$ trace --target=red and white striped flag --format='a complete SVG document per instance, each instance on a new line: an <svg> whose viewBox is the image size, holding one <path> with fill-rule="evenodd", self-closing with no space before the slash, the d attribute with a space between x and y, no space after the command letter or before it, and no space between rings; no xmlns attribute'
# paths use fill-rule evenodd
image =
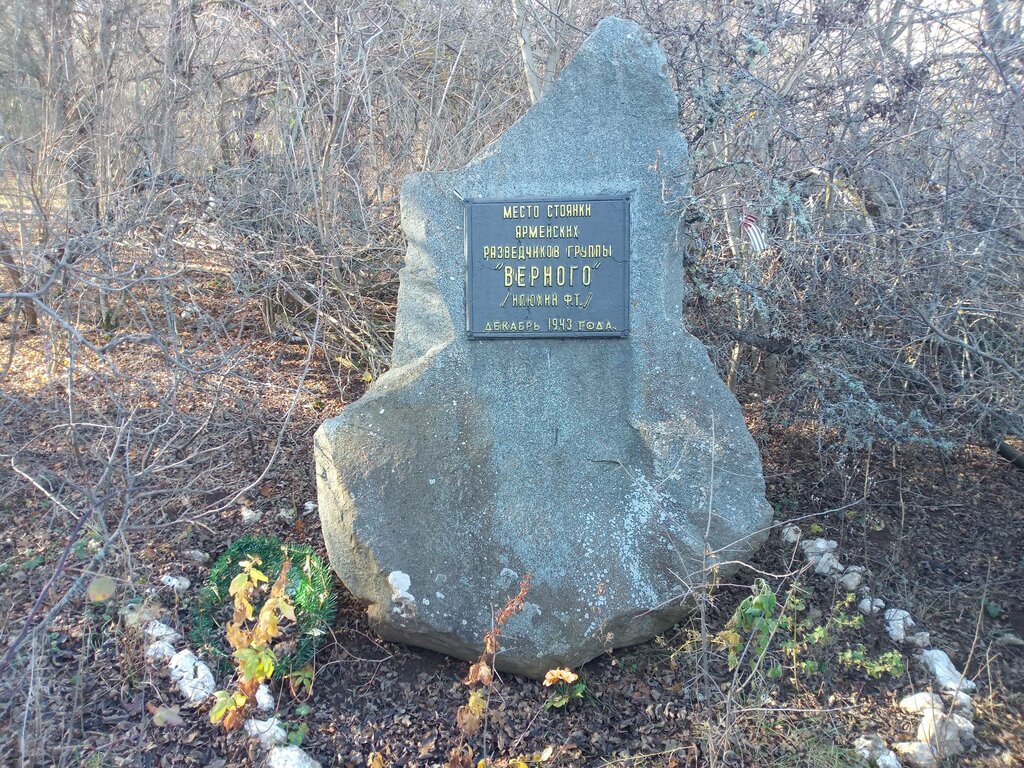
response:
<svg viewBox="0 0 1024 768"><path fill-rule="evenodd" d="M746 212L742 221L742 228L749 240L753 251L756 254L768 249L768 242L766 236L757 223L758 219L752 213Z"/></svg>

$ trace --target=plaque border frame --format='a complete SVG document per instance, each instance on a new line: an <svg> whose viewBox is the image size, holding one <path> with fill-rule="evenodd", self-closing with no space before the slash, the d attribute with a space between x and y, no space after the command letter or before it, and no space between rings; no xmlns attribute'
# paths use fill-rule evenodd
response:
<svg viewBox="0 0 1024 768"><path fill-rule="evenodd" d="M633 192L617 194L604 194L579 197L531 196L525 197L461 198L463 204L464 254L465 279L464 284L465 329L467 338L471 340L482 340L513 341L523 339L623 339L629 337L631 326L630 297L631 289L631 221ZM624 220L625 234L625 273L623 281L624 292L625 326L621 331L597 332L576 331L553 333L524 332L513 334L478 333L471 331L470 298L472 294L472 275L470 249L470 211L472 206L477 204L572 203L583 203L596 201L622 201L626 203Z"/></svg>

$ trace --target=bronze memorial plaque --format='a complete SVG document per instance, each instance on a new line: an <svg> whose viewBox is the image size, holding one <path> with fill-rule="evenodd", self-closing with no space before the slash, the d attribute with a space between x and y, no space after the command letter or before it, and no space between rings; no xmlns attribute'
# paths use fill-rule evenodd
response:
<svg viewBox="0 0 1024 768"><path fill-rule="evenodd" d="M542 338L620 338L629 335L629 281L630 201L628 196L577 199L467 200L465 207L466 291L467 336L476 339Z"/></svg>

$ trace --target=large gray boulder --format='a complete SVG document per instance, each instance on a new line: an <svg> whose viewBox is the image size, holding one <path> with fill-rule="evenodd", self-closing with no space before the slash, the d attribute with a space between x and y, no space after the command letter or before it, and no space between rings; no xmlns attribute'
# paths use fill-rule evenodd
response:
<svg viewBox="0 0 1024 768"><path fill-rule="evenodd" d="M403 184L401 203L408 250L401 278L392 368L358 401L321 426L314 439L322 530L332 564L348 588L368 605L369 615L380 636L468 659L478 656L494 617L527 573L533 578L524 609L503 630L497 668L536 677L558 665L578 666L609 649L644 641L674 624L688 612L691 590L715 568L724 576L760 546L770 519L759 455L736 400L718 377L702 345L683 329L681 239L678 217L668 211L688 190L688 149L677 129L677 105L664 55L651 37L633 23L611 18L602 22L539 103L461 171L413 174ZM465 334L463 198L581 197L631 193L630 335L623 339L529 339L469 340Z"/></svg>

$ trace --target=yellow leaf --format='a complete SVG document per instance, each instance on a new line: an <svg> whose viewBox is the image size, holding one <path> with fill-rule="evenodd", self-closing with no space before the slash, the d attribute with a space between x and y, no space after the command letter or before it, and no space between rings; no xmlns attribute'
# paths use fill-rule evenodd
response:
<svg viewBox="0 0 1024 768"><path fill-rule="evenodd" d="M281 615L293 622L297 621L294 609L291 603L284 601L279 608Z"/></svg>
<svg viewBox="0 0 1024 768"><path fill-rule="evenodd" d="M366 372L360 377L362 381L366 383L370 383L373 381L373 377L371 373Z"/></svg>
<svg viewBox="0 0 1024 768"><path fill-rule="evenodd" d="M247 587L249 582L249 578L248 574L243 572L235 576L232 580L229 586L229 594L233 596L244 591Z"/></svg>
<svg viewBox="0 0 1024 768"><path fill-rule="evenodd" d="M184 721L179 714L180 708L177 706L172 707L160 706L159 707L149 702L147 708L153 716L153 723L158 727L170 726L175 727L184 725Z"/></svg>
<svg viewBox="0 0 1024 768"><path fill-rule="evenodd" d="M240 607L242 610L246 620L252 621L254 614L254 606L243 596L239 594L236 598L236 607Z"/></svg>
<svg viewBox="0 0 1024 768"><path fill-rule="evenodd" d="M243 695L239 703L239 694L232 694L227 691L222 690L214 693L215 702L209 714L210 721L215 724L220 723L232 711L244 705L247 700Z"/></svg>
<svg viewBox="0 0 1024 768"><path fill-rule="evenodd" d="M742 642L740 635L734 630L724 630L717 635L715 639L718 643L727 648L734 649L738 648Z"/></svg>
<svg viewBox="0 0 1024 768"><path fill-rule="evenodd" d="M272 610L267 610L266 605L261 611L256 631L261 636L260 640L269 640L276 637L281 634L278 628L278 618L276 612Z"/></svg>
<svg viewBox="0 0 1024 768"><path fill-rule="evenodd" d="M89 598L92 602L99 603L108 601L116 594L116 583L114 579L109 576L101 575L93 578L90 582L87 588L87 593Z"/></svg>
<svg viewBox="0 0 1024 768"><path fill-rule="evenodd" d="M487 703L486 698L480 690L472 690L467 706L468 710L473 714L479 717L484 713Z"/></svg>
<svg viewBox="0 0 1024 768"><path fill-rule="evenodd" d="M252 581L254 585L261 581L265 582L269 582L267 576L261 571L254 567L250 570L248 574Z"/></svg>
<svg viewBox="0 0 1024 768"><path fill-rule="evenodd" d="M226 631L226 638L231 646L237 650L243 648L248 647L251 643L249 633L242 629L240 625L231 621L227 626Z"/></svg>
<svg viewBox="0 0 1024 768"><path fill-rule="evenodd" d="M386 768L386 764L382 756L379 752L372 752L368 758L367 763L368 768Z"/></svg>

